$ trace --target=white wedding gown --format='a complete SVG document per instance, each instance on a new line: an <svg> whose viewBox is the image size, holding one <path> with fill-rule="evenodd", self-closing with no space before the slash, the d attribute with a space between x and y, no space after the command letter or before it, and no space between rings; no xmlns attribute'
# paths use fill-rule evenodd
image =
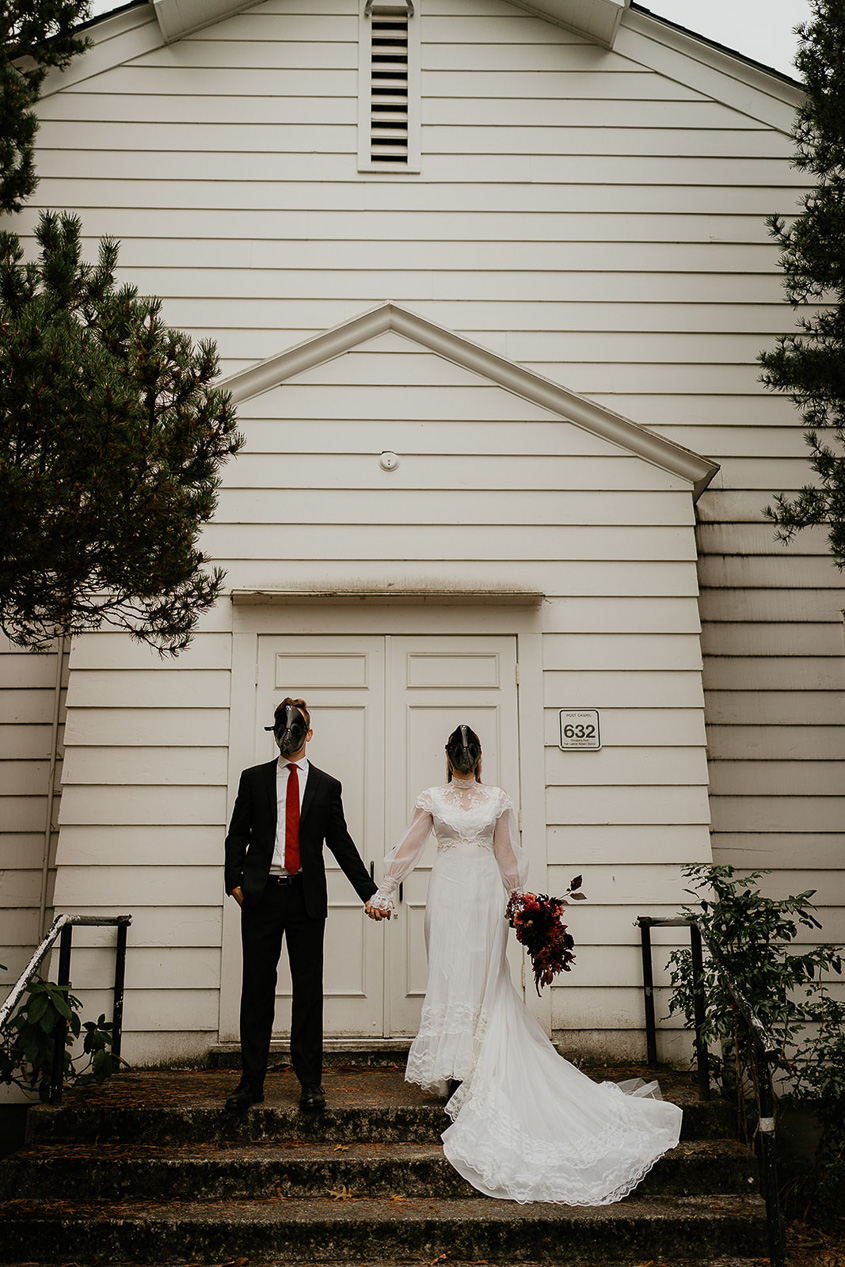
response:
<svg viewBox="0 0 845 1267"><path fill-rule="evenodd" d="M424 921L430 971L419 1029L409 1053L405 1080L442 1093L446 1079L462 1081L446 1106L453 1123L443 1134L444 1152L451 1164L479 1191L491 1197L591 1206L616 1202L628 1194L666 1151L678 1144L682 1110L659 1098L655 1083L627 1092L611 1082L596 1083L559 1055L512 985L505 956L508 925L503 915L508 893L524 885L526 871L511 800L502 789L456 778L446 786L429 788L417 798L412 826L386 860L385 878L373 900L374 905L388 907L393 891L415 865L433 826L437 844Z"/></svg>

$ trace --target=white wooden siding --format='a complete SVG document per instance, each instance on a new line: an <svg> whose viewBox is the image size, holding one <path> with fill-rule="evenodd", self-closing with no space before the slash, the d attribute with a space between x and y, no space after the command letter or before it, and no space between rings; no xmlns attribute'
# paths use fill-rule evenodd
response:
<svg viewBox="0 0 845 1267"><path fill-rule="evenodd" d="M679 863L708 855L706 776L691 495L687 482L395 335L387 335L241 404L239 420L247 438L245 454L226 469L217 519L204 535L235 589L289 588L403 581L432 591L478 584L483 574L499 586L509 565L519 587L534 581L548 595L543 675L549 711L546 735L547 818L552 861L594 873L595 900L613 934L590 922L578 933L590 974L607 937L618 944L625 971L613 984L609 968L582 979L609 993L605 1029L640 1025L630 907L672 911L680 897ZM119 636L82 638L74 647L63 814L62 898L65 905L134 910L132 946L144 950L127 1002L128 1044L142 1054L153 1040L144 1029L150 983L179 997L189 1044L205 1034L207 991L216 989L218 916L225 806L229 641L225 603L188 656L171 668ZM606 707L605 750L597 754L561 754L552 709L563 704ZM162 969L161 907L182 907L189 890L211 943L185 959L177 950ZM80 973L105 973L108 953L92 951L80 960ZM381 471L377 454L394 445L402 454L396 472ZM593 1028L592 1001L583 992L581 1020L569 1016L570 1028ZM650 862L661 881L644 889L637 872ZM75 983L92 1006L98 995L93 982ZM180 706L188 710L172 732L169 723ZM624 898L613 908L616 884Z"/></svg>
<svg viewBox="0 0 845 1267"><path fill-rule="evenodd" d="M71 660L57 904L64 910L132 914L127 965L126 1055L129 1060L199 1055L216 1034L222 912L222 837L226 814L231 634L220 631L220 610L210 614L189 650L173 666L119 634L86 635L75 640ZM109 1010L103 991L112 971L114 936L108 930L76 930L73 985L89 1010ZM179 1032L180 1038L160 1038L169 1031Z"/></svg>
<svg viewBox="0 0 845 1267"><path fill-rule="evenodd" d="M251 446L233 467L209 541L247 590L277 584L283 548L267 487L316 487L312 522L283 578L294 589L345 579L378 586L389 572L411 586L443 581L450 499L461 496L475 525L464 555L475 583L528 585L560 596L547 607L548 628L565 636L637 628L647 639L618 638L626 668L617 673L610 644L606 668L547 668L549 701L578 686L580 701L613 711L623 749L637 749L639 733L697 724L696 667L653 667L648 635L664 633L667 662L683 662L700 582L716 857L775 866L774 886L790 885L790 868L812 848L822 890L841 863L841 738L842 712L841 579L815 536L787 550L773 544L759 513L774 491L800 487L808 472L791 404L764 392L757 381L756 353L792 324L763 217L795 212L801 192L787 136L797 95L787 84L688 39L641 13L627 13L612 54L502 0L422 0L422 173L360 176L356 170L356 6L353 0L269 0L165 49L153 18L137 8L103 23L101 43L64 76L52 75L40 110L39 191L19 223L31 229L41 206L79 209L92 256L97 234L120 238L123 276L164 298L167 320L217 341L228 374L390 298L722 463L721 474L699 502L699 570L687 546L689 504L681 484L624 455L544 447L551 436L584 439L533 414L490 416L490 401L513 402L476 384L460 388L445 366L431 389L419 380L427 358L381 356L389 386L373 395L366 352L324 369L319 412L290 384L282 417L313 421L276 432L270 392L244 410ZM553 849L577 838L615 858L625 851L623 808L636 843L651 839L655 864L694 855L699 832L668 821L682 797L699 812L702 783L682 793L616 785L602 822L585 775L580 789L562 782L550 789ZM143 748L153 747L155 711L170 736L168 710L207 708L217 728L228 705L226 673L217 661L182 675L157 666L144 671L86 666L72 689L90 742L104 708L145 716ZM385 483L372 457L384 447L415 455ZM365 530L369 507L391 526L387 550ZM427 419L450 417L449 447L438 451ZM198 800L213 818L217 793L209 783ZM303 497L291 492L291 517L304 524ZM510 546L528 504L522 551ZM519 452L508 455L509 431L519 422ZM831 918L822 935L843 938L845 930ZM314 470L310 440L327 459ZM554 746L552 707L545 742Z"/></svg>
<svg viewBox="0 0 845 1267"><path fill-rule="evenodd" d="M46 882L46 918L49 923L60 794L67 676L65 655L57 697L58 651L37 654L21 651L0 635L0 873L3 879L0 888L0 965L0 995L14 983L44 931L41 903L45 850L49 847ZM55 771L53 796L49 796L51 753L55 726L58 758Z"/></svg>
<svg viewBox="0 0 845 1267"><path fill-rule="evenodd" d="M595 1019L595 1002L584 990L566 1021L584 1050L601 1046L589 1032L594 1026L614 1043L618 1026L640 1028L641 999L634 987L638 960L630 912L675 910L682 894L679 863L709 856L707 791L691 495L685 482L499 388L480 385L477 377L395 335L385 335L342 357L309 370L239 406L247 450L226 472L217 520L205 539L225 562L234 588L326 588L342 583L413 586L432 591L484 583L536 586L543 591L546 810L551 876L583 869L601 918L578 928L585 951L584 981L608 996L603 1022ZM602 707L605 747L599 754L561 753L555 707ZM591 972L608 940L620 943L624 986L608 970ZM386 474L376 460L384 448L400 453L399 468ZM659 883L642 884L639 872L651 862Z"/></svg>

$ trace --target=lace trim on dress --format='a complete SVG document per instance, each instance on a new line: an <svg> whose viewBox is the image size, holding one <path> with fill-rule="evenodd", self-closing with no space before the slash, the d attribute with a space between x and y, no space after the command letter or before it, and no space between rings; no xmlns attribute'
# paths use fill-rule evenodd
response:
<svg viewBox="0 0 845 1267"><path fill-rule="evenodd" d="M493 839L491 834L488 838L477 835L468 836L460 835L453 838L437 839L436 848L437 852L444 852L456 848L459 844L463 845L470 844L480 849L493 852Z"/></svg>
<svg viewBox="0 0 845 1267"><path fill-rule="evenodd" d="M370 905L374 908L386 911L392 911L394 907L390 894L398 887L394 884L389 887L389 892L387 884L383 884L379 890L369 898Z"/></svg>
<svg viewBox="0 0 845 1267"><path fill-rule="evenodd" d="M418 796L415 806L447 826L454 835L445 837L437 832L437 849L442 850L452 848L458 843L470 843L491 849L497 819L507 810L513 808L513 801L504 790L494 785L452 782L446 785L427 789ZM491 822L490 813L491 804L496 810Z"/></svg>
<svg viewBox="0 0 845 1267"><path fill-rule="evenodd" d="M509 1198L519 1202L548 1201L577 1206L593 1206L613 1203L628 1195L673 1144L669 1131L662 1143L656 1138L654 1129L642 1130L632 1120L611 1122L597 1135L559 1143L539 1140L527 1132L498 1096L462 1086L447 1103L446 1110L454 1120L462 1110L461 1120L443 1134L449 1161L460 1161L478 1175L487 1190L506 1191ZM610 1083L602 1087L614 1101L613 1112L618 1112L625 1095Z"/></svg>
<svg viewBox="0 0 845 1267"><path fill-rule="evenodd" d="M409 1052L404 1080L432 1090L445 1081L469 1079L477 1061L480 1048L488 1027L488 1017L485 1009L466 1004L453 1003L441 1008L424 1008L419 1030Z"/></svg>

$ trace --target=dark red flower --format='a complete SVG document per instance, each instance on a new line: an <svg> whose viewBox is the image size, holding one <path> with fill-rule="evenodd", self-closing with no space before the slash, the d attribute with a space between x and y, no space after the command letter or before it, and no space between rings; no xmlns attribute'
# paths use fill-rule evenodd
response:
<svg viewBox="0 0 845 1267"><path fill-rule="evenodd" d="M518 941L525 946L531 960L535 978L535 986L539 995L541 985L550 984L554 976L563 971L569 971L576 957L573 952L574 940L563 922L563 910L567 903L565 898L550 897L546 895L514 892L510 897L506 910L506 916L515 930ZM568 896L580 887L581 876L572 882L567 892Z"/></svg>

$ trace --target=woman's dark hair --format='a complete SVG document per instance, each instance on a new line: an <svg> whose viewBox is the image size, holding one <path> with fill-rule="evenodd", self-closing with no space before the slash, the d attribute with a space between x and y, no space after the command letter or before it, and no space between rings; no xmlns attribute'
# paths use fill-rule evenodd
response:
<svg viewBox="0 0 845 1267"><path fill-rule="evenodd" d="M449 737L445 746L447 757L447 781L451 782L453 769L462 774L474 773L476 782L481 782L481 758L482 754L480 740L474 731L469 726L463 725L456 728Z"/></svg>

